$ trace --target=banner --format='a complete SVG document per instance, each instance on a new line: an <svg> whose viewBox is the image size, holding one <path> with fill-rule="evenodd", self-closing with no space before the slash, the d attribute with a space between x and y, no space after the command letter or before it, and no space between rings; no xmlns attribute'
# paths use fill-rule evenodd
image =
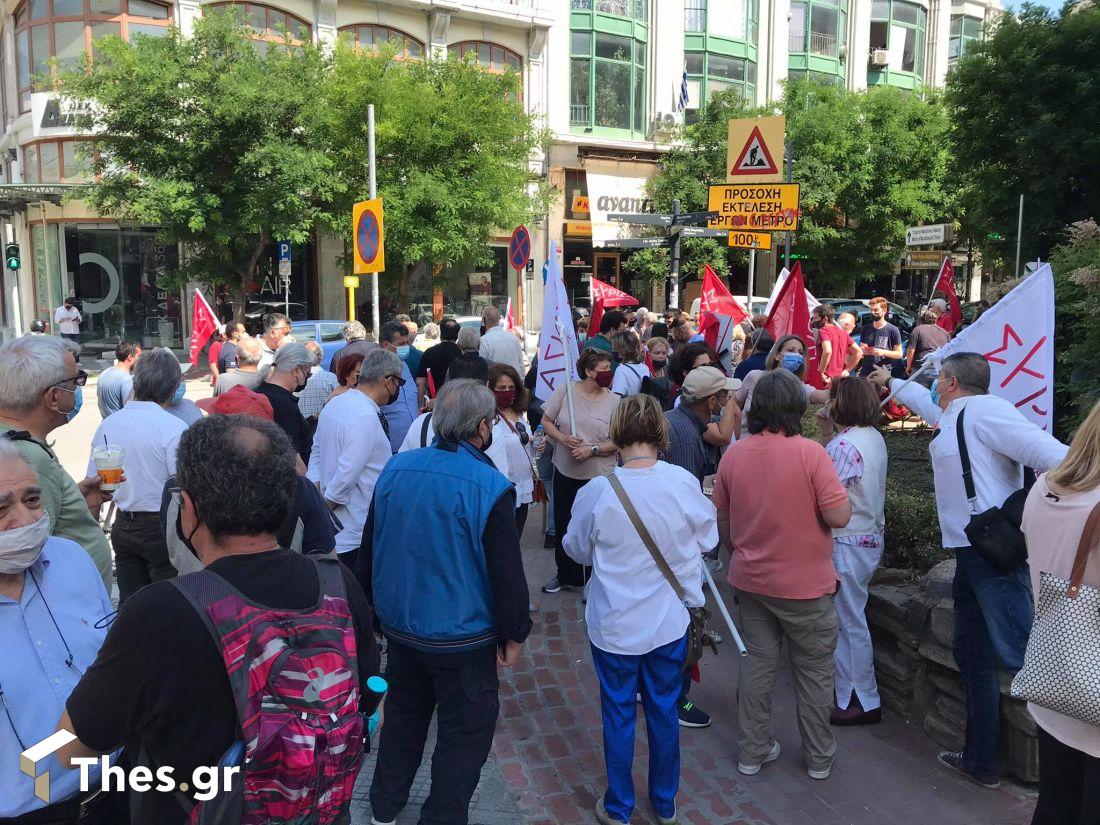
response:
<svg viewBox="0 0 1100 825"><path fill-rule="evenodd" d="M640 237L647 228L620 222L609 221L608 214L618 214L654 213L654 206L646 192L647 181L656 171L657 165L593 160L587 162L586 176L593 247L615 247L620 239Z"/></svg>
<svg viewBox="0 0 1100 825"><path fill-rule="evenodd" d="M1017 286L953 339L930 356L937 371L944 357L959 352L978 352L989 361L991 375L990 392L1012 402L1024 416L1048 432L1052 431L1053 412L1055 301L1053 274L1048 263Z"/></svg>
<svg viewBox="0 0 1100 825"><path fill-rule="evenodd" d="M933 292L938 291L945 296L949 307L948 311L937 319L937 325L951 334L962 322L962 315L960 303L956 293L954 284L955 272L950 256L944 258Z"/></svg>
<svg viewBox="0 0 1100 825"><path fill-rule="evenodd" d="M551 241L543 303L543 311L538 354L538 376L534 393L540 401L546 401L562 380L577 381L576 364L579 356L575 329L563 277L556 241Z"/></svg>
<svg viewBox="0 0 1100 825"><path fill-rule="evenodd" d="M590 285L593 302L599 301L603 303L604 307L635 306L640 306L641 302L636 298L613 286L590 276Z"/></svg>
<svg viewBox="0 0 1100 825"><path fill-rule="evenodd" d="M718 354L722 367L728 374L732 374L732 338L734 326L749 317L747 313L730 293L727 286L709 265L705 265L700 304L700 320L699 331L708 345Z"/></svg>
<svg viewBox="0 0 1100 825"><path fill-rule="evenodd" d="M588 321L588 337L590 338L599 333L604 313L604 302L598 298L593 304L591 312Z"/></svg>
<svg viewBox="0 0 1100 825"><path fill-rule="evenodd" d="M197 366L200 351L210 337L216 330L219 325L217 317L213 310L200 291L196 288L193 295L193 307L191 327L192 331L190 341L190 362L193 366Z"/></svg>
<svg viewBox="0 0 1100 825"><path fill-rule="evenodd" d="M779 274L771 292L769 299L765 308L765 314L770 315L776 299L790 272L784 267ZM811 311L821 303L806 289L805 292L808 310Z"/></svg>
<svg viewBox="0 0 1100 825"><path fill-rule="evenodd" d="M805 382L819 388L820 374L818 367L816 342L810 326L810 311L800 263L796 262L794 268L784 280L772 304L765 327L769 335L777 342L784 336L797 335L804 344L806 355Z"/></svg>

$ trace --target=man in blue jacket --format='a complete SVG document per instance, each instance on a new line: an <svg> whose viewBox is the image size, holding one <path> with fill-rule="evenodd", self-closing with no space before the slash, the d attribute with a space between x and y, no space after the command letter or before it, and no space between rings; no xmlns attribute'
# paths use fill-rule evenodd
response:
<svg viewBox="0 0 1100 825"><path fill-rule="evenodd" d="M514 515L515 489L484 454L491 441L497 402L484 383L464 379L447 381L432 407L436 441L431 447L397 454L387 464L376 485L359 552L357 572L388 641L387 679L389 690L377 764L370 795L374 825L392 824L405 806L420 762L431 717L438 711L437 745L432 760L432 785L420 817L421 825L466 824L469 803L490 750L499 708L497 666L515 666L530 628L528 592Z"/></svg>

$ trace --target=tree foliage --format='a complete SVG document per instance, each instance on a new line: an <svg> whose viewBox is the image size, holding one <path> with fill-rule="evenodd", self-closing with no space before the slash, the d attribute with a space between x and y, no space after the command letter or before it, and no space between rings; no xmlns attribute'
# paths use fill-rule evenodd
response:
<svg viewBox="0 0 1100 825"><path fill-rule="evenodd" d="M65 93L94 106L99 182L80 193L97 211L160 226L164 242L184 244L186 253L179 277L211 284L230 283L239 313L244 311L247 287L268 244L275 239L304 243L345 184L335 173L335 160L321 139L327 72L325 56L311 45L269 44L265 54L255 49L240 15L207 9L188 39L172 28L164 38L138 36L132 45L115 36L97 42L95 61L63 76L59 84Z"/></svg>
<svg viewBox="0 0 1100 825"><path fill-rule="evenodd" d="M801 184L801 227L794 237L795 251L805 256L802 264L812 288L821 293L842 292L856 282L889 272L904 249L904 229L912 224L947 219L951 214L951 197L948 188L947 118L941 100L933 94L922 97L880 87L860 93L806 81L790 83L777 109L786 116L788 140L792 143L794 181ZM709 99L700 122L684 130L684 145L672 149L662 160L660 173L650 183L650 193L662 210L677 196L685 210L705 209L708 185L725 182L728 119L776 113L776 108L753 109L745 106L735 92L726 92Z"/></svg>
<svg viewBox="0 0 1100 825"><path fill-rule="evenodd" d="M327 140L333 148L337 176L343 182L331 228L350 242L350 205L368 195L367 105L376 105L377 190L385 205L387 281L397 288L399 304L406 305L411 271L422 262L429 264L434 277L447 265L470 259L481 264L490 260L489 242L496 233L533 219L546 201L530 165L533 151L545 140L519 99L520 79L516 73L495 74L484 71L470 60L398 61L385 53L359 51L342 44L335 52L326 123Z"/></svg>
<svg viewBox="0 0 1100 825"><path fill-rule="evenodd" d="M1094 220L1087 220L1069 226L1063 243L1054 248L1051 264L1055 276L1058 368L1056 388L1057 432L1064 437L1071 433L1100 398L1100 366L1095 355L1100 349L1100 274L1100 228Z"/></svg>
<svg viewBox="0 0 1100 825"><path fill-rule="evenodd" d="M1100 8L1095 4L1075 4L1056 17L1043 8L1026 4L1018 14L1003 16L989 38L971 48L948 76L947 98L950 109L956 174L964 184L960 193L964 225L990 262L1014 261L1019 195L1025 195L1022 260L1047 259L1064 226L1096 216L1100 210L1100 130Z"/></svg>

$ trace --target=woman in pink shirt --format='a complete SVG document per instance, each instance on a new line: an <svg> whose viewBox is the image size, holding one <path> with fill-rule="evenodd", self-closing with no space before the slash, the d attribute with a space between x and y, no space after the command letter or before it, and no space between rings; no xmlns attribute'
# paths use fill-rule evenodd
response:
<svg viewBox="0 0 1100 825"><path fill-rule="evenodd" d="M720 462L712 499L718 511L719 535L732 554L728 581L736 588L743 636L750 655L743 660L739 688L739 772L751 776L779 757L780 748L771 733L771 696L781 645L787 643L794 682L803 753L809 777L824 781L829 775L837 747L829 722L834 696L834 658L838 629L833 599L837 585L831 529L844 527L852 516L848 496L824 447L801 436L801 419L808 405L802 382L788 370L774 370L760 377L747 418L748 436L731 445Z"/></svg>
<svg viewBox="0 0 1100 825"><path fill-rule="evenodd" d="M1081 426L1062 463L1040 476L1028 495L1021 526L1026 535L1033 592L1038 599L1042 572L1069 580L1086 520L1100 501L1100 404L1096 404ZM1039 751L1039 798L1031 825L1081 825L1100 821L1100 727L1029 702L1028 708L1038 727ZM1081 583L1100 589L1100 550L1093 546Z"/></svg>

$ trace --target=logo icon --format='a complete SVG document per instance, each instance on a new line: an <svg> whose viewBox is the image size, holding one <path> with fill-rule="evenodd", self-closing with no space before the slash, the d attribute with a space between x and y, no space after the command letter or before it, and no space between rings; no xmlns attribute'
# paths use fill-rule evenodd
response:
<svg viewBox="0 0 1100 825"><path fill-rule="evenodd" d="M77 737L68 730L58 730L50 736L20 753L20 770L34 780L35 796L46 803L50 803L50 776L48 771L38 775L38 763L44 760L56 751L74 741Z"/></svg>

